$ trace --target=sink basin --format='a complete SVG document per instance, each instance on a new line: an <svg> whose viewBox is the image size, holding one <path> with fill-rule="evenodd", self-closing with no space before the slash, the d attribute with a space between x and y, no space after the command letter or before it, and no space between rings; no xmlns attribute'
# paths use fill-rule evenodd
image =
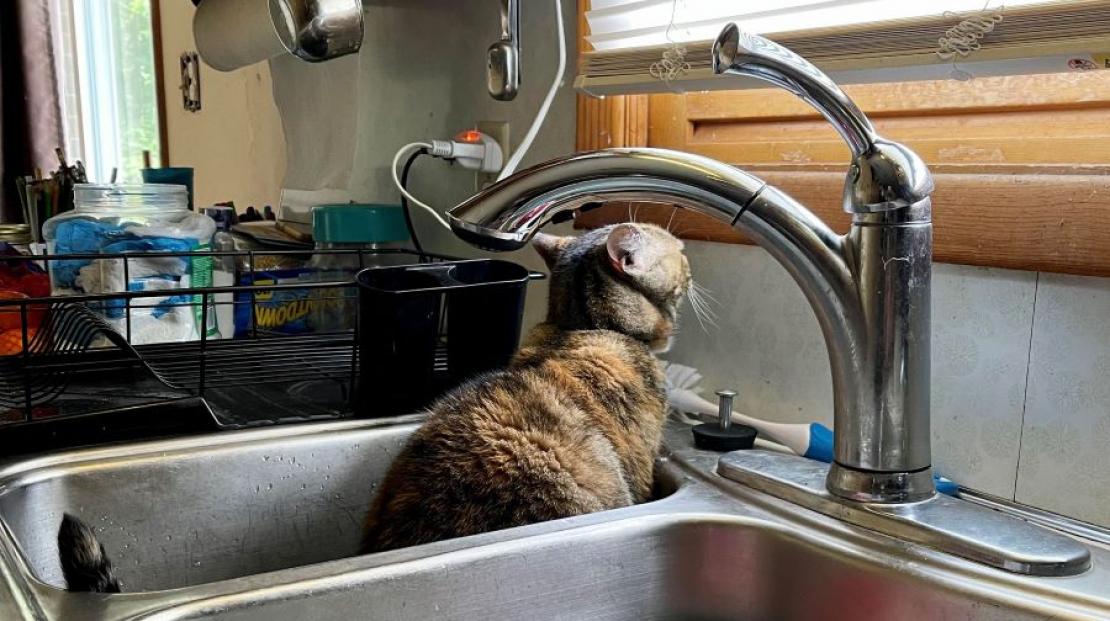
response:
<svg viewBox="0 0 1110 621"><path fill-rule="evenodd" d="M706 515L640 517L446 555L431 562L401 564L362 584L324 581L310 594L292 594L226 611L228 619L526 619L673 620L712 621L772 619L909 619L918 618L1016 620L1045 618L1039 614L988 602L952 588L937 587L912 574L885 571L878 565L850 561L828 549L799 540L787 532L740 519Z"/></svg>
<svg viewBox="0 0 1110 621"><path fill-rule="evenodd" d="M242 442L239 434L214 435L199 443L195 440L163 441L119 449L107 449L79 452L80 458L55 467L32 462L1 471L0 515L37 580L64 589L56 545L57 530L64 511L76 514L92 527L110 554L126 593L178 588L346 557L359 548L362 524L376 484L417 424L417 420L392 424L340 423L310 426L311 432L288 427L269 434L246 434L250 441Z"/></svg>
<svg viewBox="0 0 1110 621"><path fill-rule="evenodd" d="M1080 576L1052 579L1017 576L851 526L741 486L714 474L718 455L693 449L687 428L677 424L668 429L667 448L657 467L658 500L638 506L353 558L373 487L420 418L412 416L380 421L348 421L226 433L64 453L9 463L0 470L0 619L58 619L522 619L686 620L951 618L956 619L1089 619L1110 617L1110 552L1092 545L1093 568ZM75 513L93 525L114 559L126 593L106 595L64 592L54 537L63 510Z"/></svg>

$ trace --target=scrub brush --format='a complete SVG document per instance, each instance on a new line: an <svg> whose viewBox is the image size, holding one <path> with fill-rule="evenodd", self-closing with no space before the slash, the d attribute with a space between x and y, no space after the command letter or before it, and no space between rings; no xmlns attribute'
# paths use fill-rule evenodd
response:
<svg viewBox="0 0 1110 621"><path fill-rule="evenodd" d="M820 423L777 423L762 420L733 411L732 421L756 428L760 434L777 443L786 447L798 455L826 463L833 462L833 431ZM670 408L681 413L690 413L716 418L719 406L697 395L698 386L703 376L694 368L676 363L665 363L667 386L667 400ZM947 478L934 475L934 481L938 492L952 496L958 496L959 486Z"/></svg>

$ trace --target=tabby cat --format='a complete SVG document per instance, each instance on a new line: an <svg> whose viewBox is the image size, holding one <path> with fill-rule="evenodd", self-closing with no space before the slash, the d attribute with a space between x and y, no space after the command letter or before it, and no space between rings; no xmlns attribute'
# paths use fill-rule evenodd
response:
<svg viewBox="0 0 1110 621"><path fill-rule="evenodd" d="M533 243L552 271L547 321L534 328L508 368L470 380L435 403L425 424L415 432L389 470L371 506L364 533L363 554L630 505L650 499L654 460L659 446L665 414L664 377L654 353L667 350L673 337L678 305L692 283L682 243L661 228L647 224L619 224L570 238L538 234ZM70 591L119 592L109 559L90 528L67 514L58 535L61 564Z"/></svg>
<svg viewBox="0 0 1110 621"><path fill-rule="evenodd" d="M413 436L387 473L367 519L363 552L380 551L625 506L647 500L651 494L653 461L660 443L665 413L664 378L653 352L666 351L673 336L678 305L692 283L681 242L661 228L646 224L620 224L599 229L575 238L538 234L533 243L552 271L547 321L534 328L508 368L473 380L434 404L428 420Z"/></svg>

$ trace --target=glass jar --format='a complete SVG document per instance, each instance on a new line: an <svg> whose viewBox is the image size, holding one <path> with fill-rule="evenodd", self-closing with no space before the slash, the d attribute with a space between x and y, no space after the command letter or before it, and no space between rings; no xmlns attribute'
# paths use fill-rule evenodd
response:
<svg viewBox="0 0 1110 621"><path fill-rule="evenodd" d="M7 243L22 254L30 254L30 249L31 237L29 224L0 224L0 241Z"/></svg>
<svg viewBox="0 0 1110 621"><path fill-rule="evenodd" d="M396 205L366 204L346 204L342 205L320 205L313 209L313 234L317 249L310 264L317 282L334 282L353 283L356 274L363 268L405 264L413 262L412 254L391 252L410 249L410 238L401 207ZM357 304L357 288L350 285L315 289L312 328L317 332L329 332L353 329L356 320Z"/></svg>
<svg viewBox="0 0 1110 621"><path fill-rule="evenodd" d="M129 254L126 262L121 258L57 260L48 262L53 295L96 294L129 291L156 291L212 286L212 257L142 257L144 253L184 253L209 250L216 224L211 218L188 210L187 193L185 186L156 184L134 185L109 185L79 184L74 187L74 210L51 218L42 227L49 254ZM106 318L134 344L196 340L204 329L210 337L217 334L215 312L208 312L208 325L201 326L202 308L200 295L169 295L135 298L128 316L124 299L107 300L100 307Z"/></svg>

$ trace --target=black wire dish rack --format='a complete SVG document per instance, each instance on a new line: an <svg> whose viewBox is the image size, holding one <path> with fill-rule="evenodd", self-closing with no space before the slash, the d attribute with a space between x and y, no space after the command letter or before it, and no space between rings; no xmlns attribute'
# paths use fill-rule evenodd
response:
<svg viewBox="0 0 1110 621"><path fill-rule="evenodd" d="M380 250L298 250L24 256L2 256L0 262L32 261L43 268L56 261L121 261L124 283L128 283L133 260L163 258L187 261L237 261L247 277L230 286L187 287L170 290L129 291L0 300L0 325L17 326L18 333L9 334L8 349L0 352L0 456L121 440L352 416L352 399L359 373L357 323L351 318L351 328L320 332L287 333L259 323L260 310L273 295L296 294L309 306L339 301L358 306L354 280L322 280L316 275L289 283L263 277L270 264L292 260L304 265L318 255L357 255L359 267L379 265L384 257L391 264L436 264L455 260L448 256L384 248ZM196 311L199 326L195 340L134 344L133 316L157 307L161 309L187 307ZM214 337L207 328L220 305L231 305L248 323L237 326L234 338ZM446 329L441 325L435 368L446 374ZM115 310L115 321L108 321L109 310Z"/></svg>

